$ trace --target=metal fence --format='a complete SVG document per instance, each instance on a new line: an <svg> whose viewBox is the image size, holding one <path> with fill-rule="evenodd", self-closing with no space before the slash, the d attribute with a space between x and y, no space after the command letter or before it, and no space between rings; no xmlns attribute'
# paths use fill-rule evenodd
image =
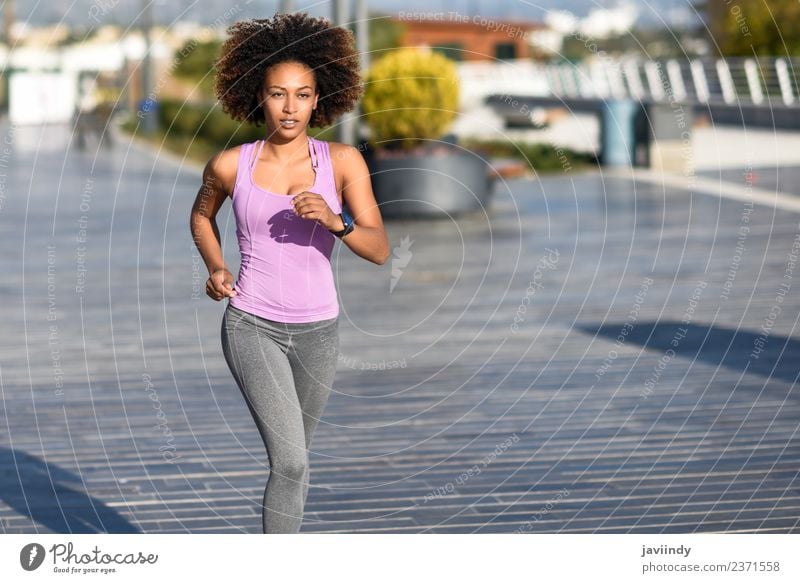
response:
<svg viewBox="0 0 800 583"><path fill-rule="evenodd" d="M800 107L800 86L798 82L800 58L740 58L718 59L709 58L656 60L624 59L596 56L589 60L578 63L543 63L526 60L494 62L468 62L459 64L465 102L492 94L587 99L631 98L641 101L666 102L675 101L714 104L749 104L770 107Z"/></svg>

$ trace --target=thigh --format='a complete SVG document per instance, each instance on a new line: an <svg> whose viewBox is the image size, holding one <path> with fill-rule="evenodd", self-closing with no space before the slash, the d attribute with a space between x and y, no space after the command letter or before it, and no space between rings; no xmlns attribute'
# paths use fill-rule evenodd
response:
<svg viewBox="0 0 800 583"><path fill-rule="evenodd" d="M303 414L306 431L307 446L310 446L311 437L325 407L334 382L339 350L338 319L309 326L300 332L293 332L287 354L291 368L298 399Z"/></svg>
<svg viewBox="0 0 800 583"><path fill-rule="evenodd" d="M261 325L257 319L226 310L222 326L222 339L224 356L252 414L270 456L282 451L292 451L305 448L305 437L301 407L298 398L290 362L283 347L283 340L277 332Z"/></svg>

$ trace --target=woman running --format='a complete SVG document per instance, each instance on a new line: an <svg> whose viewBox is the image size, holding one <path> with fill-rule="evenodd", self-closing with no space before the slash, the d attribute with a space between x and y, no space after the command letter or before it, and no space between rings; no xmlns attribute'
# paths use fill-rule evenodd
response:
<svg viewBox="0 0 800 583"><path fill-rule="evenodd" d="M266 126L265 138L217 153L205 166L202 185L191 212L191 233L210 273L205 290L214 301L229 298L221 323L221 342L225 360L248 406L266 447L270 471L263 498L263 533L296 533L300 529L309 483L309 447L332 388L339 349L338 326L339 306L330 260L335 240L339 237L356 255L382 266L390 255L388 240L373 192L366 163L356 147L309 137L307 127L328 127L343 113L354 108L363 91L352 32L303 12L233 23L216 64L215 90L225 112L237 121ZM230 195L241 259L237 281L225 265L215 216Z"/></svg>

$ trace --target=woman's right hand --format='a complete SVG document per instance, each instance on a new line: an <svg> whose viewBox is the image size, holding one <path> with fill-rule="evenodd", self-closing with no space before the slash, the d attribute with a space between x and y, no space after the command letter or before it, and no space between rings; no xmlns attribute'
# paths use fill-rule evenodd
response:
<svg viewBox="0 0 800 583"><path fill-rule="evenodd" d="M233 288L234 277L230 271L224 268L220 268L212 272L206 283L206 291L207 295L216 301L220 301L224 297L233 297L238 293Z"/></svg>

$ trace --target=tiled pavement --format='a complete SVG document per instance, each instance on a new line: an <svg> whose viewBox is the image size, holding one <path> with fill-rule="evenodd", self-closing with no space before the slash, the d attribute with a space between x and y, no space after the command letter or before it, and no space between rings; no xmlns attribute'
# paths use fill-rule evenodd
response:
<svg viewBox="0 0 800 583"><path fill-rule="evenodd" d="M500 183L489 215L436 222L394 222L387 225L397 257L383 266L368 264L338 244L334 256L341 303L341 360L333 393L313 443L312 482L303 532L797 532L800 515L800 403L798 397L800 271L788 255L799 232L799 214L655 186L592 172ZM197 172L122 146L110 152L65 153L67 135L62 127L4 129L4 154L0 156L0 228L3 232L0 376L4 428L0 435L0 529L4 532L259 532L259 503L267 472L265 454L251 418L222 358L218 335L223 306L202 294L205 277L188 230L188 210L199 185ZM230 266L238 267L234 224L227 204L219 221Z"/></svg>

